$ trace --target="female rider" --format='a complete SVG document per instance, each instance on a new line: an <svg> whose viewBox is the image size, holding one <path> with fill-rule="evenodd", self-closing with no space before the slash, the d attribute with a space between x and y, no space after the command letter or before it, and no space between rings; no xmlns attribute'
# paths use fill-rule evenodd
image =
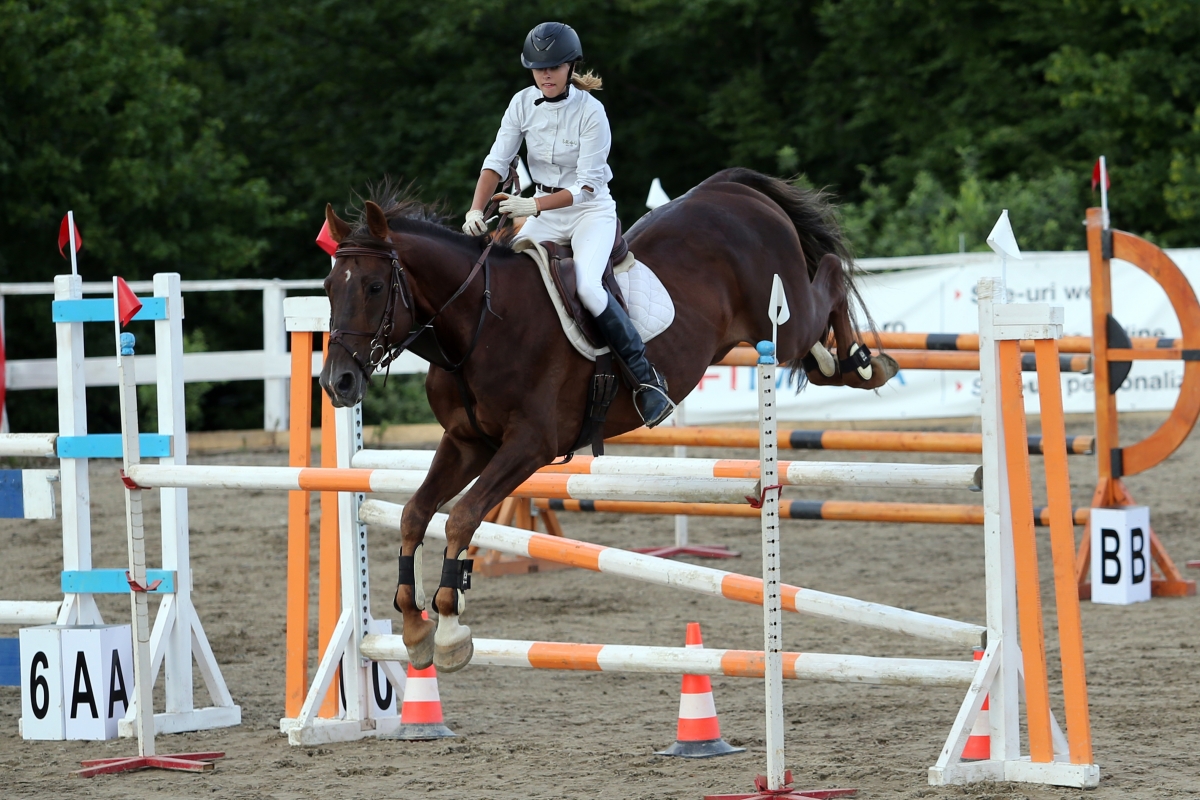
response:
<svg viewBox="0 0 1200 800"><path fill-rule="evenodd" d="M518 236L535 241L570 242L574 252L579 300L597 321L609 345L630 370L639 384L634 390L635 405L648 428L663 422L674 409L663 378L646 358L644 342L622 307L602 285L602 277L616 234L617 221L614 202L607 186L613 175L606 162L611 146L611 133L603 105L589 93L601 87L601 79L590 72L577 75L575 65L583 56L580 38L570 26L551 21L537 26L526 37L521 59L523 66L532 71L534 85L514 94L504 115L494 144L484 162L463 231L471 236L488 233L483 211L524 140L527 146L527 165L536 190L533 198L498 194L500 212L528 218Z"/></svg>

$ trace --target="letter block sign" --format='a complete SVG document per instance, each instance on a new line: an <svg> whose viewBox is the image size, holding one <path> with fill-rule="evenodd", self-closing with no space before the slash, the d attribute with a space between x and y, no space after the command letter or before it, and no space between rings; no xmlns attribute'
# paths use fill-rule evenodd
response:
<svg viewBox="0 0 1200 800"><path fill-rule="evenodd" d="M61 633L63 628L50 625L20 629L19 634L19 658L21 697L21 714L20 729L23 738L29 740L65 740L65 721L63 703Z"/></svg>
<svg viewBox="0 0 1200 800"><path fill-rule="evenodd" d="M22 683L22 736L27 739L75 739L100 740L117 738L117 723L125 714L133 693L133 667L131 629L129 625L64 626L44 626L20 631Z"/></svg>
<svg viewBox="0 0 1200 800"><path fill-rule="evenodd" d="M1144 505L1116 508L1091 508L1090 530L1091 544L1091 599L1093 603L1116 604L1129 604L1151 600L1151 563L1149 509Z"/></svg>

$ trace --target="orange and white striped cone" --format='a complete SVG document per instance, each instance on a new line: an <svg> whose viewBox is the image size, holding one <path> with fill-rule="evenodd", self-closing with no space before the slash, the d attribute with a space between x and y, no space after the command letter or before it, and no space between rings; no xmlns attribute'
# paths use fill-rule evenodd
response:
<svg viewBox="0 0 1200 800"><path fill-rule="evenodd" d="M985 696L980 710L975 720L970 734L964 747L961 758L964 761L978 761L990 759L990 732L989 709L989 698ZM985 651L981 648L974 648L974 661L981 661Z"/></svg>
<svg viewBox="0 0 1200 800"><path fill-rule="evenodd" d="M665 750L656 754L689 758L704 758L743 752L745 748L735 748L722 739L709 676L684 674L682 680L682 688L679 710L676 742ZM699 623L688 623L685 644L688 649L696 649L703 647Z"/></svg>
<svg viewBox="0 0 1200 800"><path fill-rule="evenodd" d="M457 735L444 724L436 668L432 665L424 669L416 670L409 662L406 673L407 677L402 704L400 724L395 734L379 738L389 738L418 741L453 737ZM422 611L422 619L428 619L428 612Z"/></svg>

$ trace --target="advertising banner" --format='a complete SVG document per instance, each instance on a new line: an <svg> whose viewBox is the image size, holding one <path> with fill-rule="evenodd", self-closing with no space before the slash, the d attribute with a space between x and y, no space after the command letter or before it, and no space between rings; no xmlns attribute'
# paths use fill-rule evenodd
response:
<svg viewBox="0 0 1200 800"><path fill-rule="evenodd" d="M879 331L935 333L975 333L979 330L974 288L980 278L1001 275L1000 259L989 252L896 259L863 259L859 289ZM919 419L977 416L979 412L979 375L975 371L903 370L880 391L810 386L797 393L784 387L796 382L788 369L779 370L778 418L793 421L813 421ZM1008 260L1005 271L1012 303L1040 302L1065 308L1064 335L1091 335L1090 283L1087 251L1071 252L1025 253L1023 261ZM1113 314L1130 336L1173 337L1180 335L1179 323L1163 290L1143 272L1128 263L1112 261ZM755 369L748 367L711 367L685 403L686 424L698 425L755 420L756 411ZM1169 410L1174 404L1182 377L1182 361L1137 361L1118 394L1118 408L1123 411ZM1067 413L1090 413L1094 408L1091 374L1062 374L1064 406ZM1194 286L1200 278L1200 248L1167 251ZM1037 412L1037 377L1026 372L1025 389L1027 412Z"/></svg>

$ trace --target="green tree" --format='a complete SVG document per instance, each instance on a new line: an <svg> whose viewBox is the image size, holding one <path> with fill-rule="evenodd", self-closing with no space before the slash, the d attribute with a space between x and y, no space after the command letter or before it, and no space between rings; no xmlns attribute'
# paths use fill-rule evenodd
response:
<svg viewBox="0 0 1200 800"><path fill-rule="evenodd" d="M186 279L250 273L268 245L266 235L280 206L262 179L246 176L247 161L223 142L221 119L199 113L200 90L180 79L184 53L161 40L156 22L160 4L151 0L48 0L0 3L0 74L0 272L5 280L48 281L65 266L54 249L59 221L68 208L74 208L85 242L80 269L86 280L101 280L117 272L129 278L147 277L154 271L180 271ZM40 301L6 306L9 358L53 356L53 336L48 336L49 303ZM16 430L54 429L54 404L35 393L9 394L10 417ZM88 331L93 352L111 352L111 332ZM93 405L96 415L111 416L114 405L99 399Z"/></svg>

